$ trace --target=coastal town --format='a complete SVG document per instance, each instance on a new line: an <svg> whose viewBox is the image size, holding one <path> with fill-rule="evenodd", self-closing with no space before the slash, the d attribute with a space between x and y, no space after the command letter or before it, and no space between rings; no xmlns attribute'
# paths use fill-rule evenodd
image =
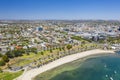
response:
<svg viewBox="0 0 120 80"><path fill-rule="evenodd" d="M4 71L13 72L17 72L22 71L21 74L25 71L27 70L28 71L32 69L38 68L53 61L61 58L62 57L80 52L81 52L94 49L115 50L120 50L120 21L115 21L109 20L111 21L99 20L35 20L17 21L1 20L0 23L0 72L6 72Z"/></svg>
<svg viewBox="0 0 120 80"><path fill-rule="evenodd" d="M32 21L21 22L19 21L17 22L11 21L12 22L8 21L1 21L0 28L0 48L1 54L5 54L7 51L12 50L18 49L20 48L27 49L28 47L33 48L37 48L37 51L45 50L49 47L59 47L63 45L70 44L79 44L82 43L75 38L80 37L87 40L91 42L94 41L98 41L105 40L109 37L111 37L115 38L120 36L120 22L118 21Z"/></svg>
<svg viewBox="0 0 120 80"><path fill-rule="evenodd" d="M0 0L0 80L120 80L120 0Z"/></svg>
<svg viewBox="0 0 120 80"><path fill-rule="evenodd" d="M0 0L0 80L120 80L120 0Z"/></svg>

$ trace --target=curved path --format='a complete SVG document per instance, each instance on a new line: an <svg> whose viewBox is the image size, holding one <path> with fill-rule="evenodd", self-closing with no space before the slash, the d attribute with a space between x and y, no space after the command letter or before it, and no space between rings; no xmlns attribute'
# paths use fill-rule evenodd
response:
<svg viewBox="0 0 120 80"><path fill-rule="evenodd" d="M106 50L94 49L96 50L91 50L83 52L70 55L59 59L45 65L39 68L34 69L27 71L22 75L16 79L14 80L32 80L33 78L41 73L45 72L46 71L54 68L64 64L67 63L68 63L75 60L86 57L92 55L99 54L103 54L116 53L114 51Z"/></svg>

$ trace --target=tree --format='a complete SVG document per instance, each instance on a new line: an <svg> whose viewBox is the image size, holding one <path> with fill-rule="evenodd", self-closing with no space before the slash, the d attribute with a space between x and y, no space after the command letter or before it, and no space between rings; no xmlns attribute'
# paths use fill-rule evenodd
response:
<svg viewBox="0 0 120 80"><path fill-rule="evenodd" d="M72 45L68 44L67 47L67 48L69 51L72 47Z"/></svg>
<svg viewBox="0 0 120 80"><path fill-rule="evenodd" d="M0 66L4 66L5 65L5 61L1 60L0 61Z"/></svg>
<svg viewBox="0 0 120 80"><path fill-rule="evenodd" d="M3 72L1 68L0 69L0 73L2 73Z"/></svg>
<svg viewBox="0 0 120 80"><path fill-rule="evenodd" d="M65 50L65 47L62 47L63 50Z"/></svg>
<svg viewBox="0 0 120 80"><path fill-rule="evenodd" d="M29 48L29 52L33 52L33 53L37 54L37 48Z"/></svg>
<svg viewBox="0 0 120 80"><path fill-rule="evenodd" d="M3 55L2 58L3 61L8 62L9 62L9 59L7 55Z"/></svg>
<svg viewBox="0 0 120 80"><path fill-rule="evenodd" d="M34 39L34 43L37 43L37 41L38 40Z"/></svg>
<svg viewBox="0 0 120 80"><path fill-rule="evenodd" d="M41 55L44 55L44 52L42 50Z"/></svg>
<svg viewBox="0 0 120 80"><path fill-rule="evenodd" d="M6 54L9 58L13 58L14 56L12 52L13 51L10 51L6 52L5 56Z"/></svg>
<svg viewBox="0 0 120 80"><path fill-rule="evenodd" d="M13 53L14 57L22 56L23 53L25 53L23 49L17 49L19 50L14 50Z"/></svg>
<svg viewBox="0 0 120 80"><path fill-rule="evenodd" d="M91 40L83 38L79 36L72 36L71 39L78 40L78 41L82 41L93 42Z"/></svg>
<svg viewBox="0 0 120 80"><path fill-rule="evenodd" d="M2 57L3 56L0 52L0 57Z"/></svg>
<svg viewBox="0 0 120 80"><path fill-rule="evenodd" d="M51 54L53 52L51 48L50 51Z"/></svg>
<svg viewBox="0 0 120 80"><path fill-rule="evenodd" d="M9 64L8 63L7 66L10 70L11 68Z"/></svg>
<svg viewBox="0 0 120 80"><path fill-rule="evenodd" d="M59 50L61 51L62 50L60 46Z"/></svg>
<svg viewBox="0 0 120 80"><path fill-rule="evenodd" d="M86 42L84 40L80 43L85 44Z"/></svg>

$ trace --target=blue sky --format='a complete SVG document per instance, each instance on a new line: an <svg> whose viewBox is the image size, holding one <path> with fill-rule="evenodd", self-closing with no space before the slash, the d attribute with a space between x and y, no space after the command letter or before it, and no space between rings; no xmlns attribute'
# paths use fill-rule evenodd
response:
<svg viewBox="0 0 120 80"><path fill-rule="evenodd" d="M81 19L115 19L119 20L120 18L120 0L0 0L0 19L78 19L76 20Z"/></svg>

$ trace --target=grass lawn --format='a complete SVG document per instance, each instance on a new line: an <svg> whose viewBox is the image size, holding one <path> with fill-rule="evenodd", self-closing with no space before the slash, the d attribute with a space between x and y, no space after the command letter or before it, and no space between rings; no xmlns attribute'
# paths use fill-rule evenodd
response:
<svg viewBox="0 0 120 80"><path fill-rule="evenodd" d="M0 73L0 80L12 80L16 78L22 74L23 72L24 71L20 71L18 72L6 72Z"/></svg>
<svg viewBox="0 0 120 80"><path fill-rule="evenodd" d="M17 57L13 59L11 59L9 63L11 67L12 65L13 67L16 66L16 67L19 66L23 66L31 63L32 62L36 61L43 56L44 56L51 54L55 54L60 50L58 49L54 49L56 50L52 50L52 53L50 53L50 51L43 51L44 55L41 55L41 52L36 53L38 54L32 53L28 54L30 55L24 54L22 55L24 56ZM83 48L87 46L88 47L94 46L97 44L92 43L89 43L85 44L81 46L78 45L78 46L74 46L73 49L77 49L79 47L79 48ZM5 68L1 68L3 69L7 68L7 65Z"/></svg>
<svg viewBox="0 0 120 80"><path fill-rule="evenodd" d="M15 61L12 65L13 66L23 66L32 62L34 60L23 59L19 59Z"/></svg>
<svg viewBox="0 0 120 80"><path fill-rule="evenodd" d="M14 66L23 66L32 62L34 62L34 60L38 60L39 58L43 56L43 54L42 56L40 52L36 53L38 54L32 53L28 54L30 55L24 54L23 55L23 56L15 58L13 61L13 59L9 62L15 62L11 65ZM51 54L50 53L50 51L44 51L44 56ZM52 53L55 53L53 54L58 53L56 52L60 50L59 49L55 49L55 51L54 49Z"/></svg>
<svg viewBox="0 0 120 80"><path fill-rule="evenodd" d="M34 60L38 60L39 58L43 56L42 54L41 56L41 52L36 53L38 54L32 53L28 54L30 55L24 54L22 55L24 56L19 57L14 60L15 62L15 63L11 65L13 66L23 66L32 62L34 62ZM60 49L56 49L52 51L52 53L49 52L51 51L42 51L44 52L44 56L51 54L56 54L59 50ZM96 44L90 43L86 44L84 44L83 47L88 46L92 46ZM73 47L74 49L79 47L82 48L80 46L75 46Z"/></svg>

